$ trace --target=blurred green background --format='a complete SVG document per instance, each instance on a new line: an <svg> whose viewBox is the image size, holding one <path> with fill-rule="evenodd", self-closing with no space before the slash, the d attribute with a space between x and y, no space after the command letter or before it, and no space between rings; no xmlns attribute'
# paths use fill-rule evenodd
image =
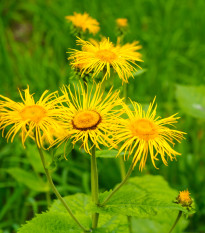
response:
<svg viewBox="0 0 205 233"><path fill-rule="evenodd" d="M148 173L161 175L169 182L170 186L180 191L188 188L196 202L197 213L191 217L186 232L205 232L204 220L205 216L205 141L204 137L205 101L205 89L203 85L205 80L205 68L204 64L205 46L204 14L205 0L138 0L111 0L97 1L87 0L55 0L51 1L33 0L1 0L0 5L0 94L18 100L18 88L22 89L29 85L32 93L41 94L45 89L56 90L64 84L71 82L72 73L67 60L67 55L68 48L75 48L75 38L70 32L70 26L65 20L65 15L72 15L74 11L81 13L86 12L99 21L101 28L100 34L109 37L111 41L116 42L115 29L115 18L127 18L129 22L129 30L124 42L131 42L138 39L143 47L142 51L144 63L140 65L146 72L130 80L128 87L128 96L133 100L146 104L153 100L155 95L157 98L159 116L164 117L178 112L181 118L177 128L187 133L185 140L174 148L182 153L177 162L170 162L168 167L158 163L159 170L155 170L149 160L146 169L141 173L135 168L135 175L142 175ZM37 165L39 160L35 156L35 148L30 143L25 151L17 137L12 145L1 137L0 142L0 232L6 233L15 232L25 221L30 219L37 213L46 210L49 197L45 183L41 177L42 185L36 182L34 186L30 184L34 171L39 175L42 171L42 167ZM64 195L80 192L89 193L89 159L73 150L70 156L71 160L59 162L58 167L54 175L54 179L60 192ZM116 163L113 159L99 160L100 184L102 189L111 188L120 180L120 173ZM115 88L121 88L120 80L115 80ZM106 173L103 172L106 166Z"/></svg>

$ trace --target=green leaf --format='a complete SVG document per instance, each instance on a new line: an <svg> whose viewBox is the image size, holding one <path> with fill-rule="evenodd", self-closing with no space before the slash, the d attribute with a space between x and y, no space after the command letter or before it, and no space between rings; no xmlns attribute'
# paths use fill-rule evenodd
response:
<svg viewBox="0 0 205 233"><path fill-rule="evenodd" d="M62 143L59 147L57 146L55 147L50 149L50 153L52 156L51 160L47 167L50 170L56 170L57 166L58 166L58 162L62 160L65 160L65 156L66 157L70 154L73 149L73 147L72 140L70 139L68 140L67 140L66 144Z"/></svg>
<svg viewBox="0 0 205 233"><path fill-rule="evenodd" d="M127 228L127 218L123 216L109 216L111 215L104 213L106 214L100 215L99 222L99 228L92 232L98 233L102 232L104 232L111 233L109 232L115 233L116 232L128 233ZM76 215L84 213L86 217L89 217L90 219L88 222L92 221L91 220L92 211L89 207L91 206L91 197L85 194L81 194L79 193L77 194L64 197L64 199L69 206L73 213ZM66 209L65 208L61 203L59 200L55 200L53 204L50 209L50 212L58 212L63 213L61 212L67 213Z"/></svg>
<svg viewBox="0 0 205 233"><path fill-rule="evenodd" d="M103 215L101 214L99 218L99 227L92 232L97 233L129 233L128 225L127 221L127 217L119 215L117 216L111 216L103 214Z"/></svg>
<svg viewBox="0 0 205 233"><path fill-rule="evenodd" d="M26 150L25 150L29 161L33 168L38 172L43 172L43 166L41 161L40 158L39 154L38 154L36 146L29 144L31 145L27 145L26 148Z"/></svg>
<svg viewBox="0 0 205 233"><path fill-rule="evenodd" d="M59 160L65 159L65 157L66 157L70 154L73 149L73 147L72 140L70 139L68 139L64 145L64 143L59 146L60 147L51 148L52 151L53 149L53 159L56 163Z"/></svg>
<svg viewBox="0 0 205 233"><path fill-rule="evenodd" d="M49 187L47 183L43 182L40 178L36 177L33 173L33 171L28 172L20 168L17 167L15 168L16 167L12 168L6 169L6 173L7 172L16 180L20 183L24 184L25 185L31 189L35 191L41 192L45 192L49 191Z"/></svg>
<svg viewBox="0 0 205 233"><path fill-rule="evenodd" d="M48 212L46 213L38 214L37 216L30 221L29 221L19 229L18 228L18 233L49 233L53 232L58 233L82 233L82 231L78 225L74 221L70 216L68 213L52 212ZM117 216L113 217L101 215L99 221L99 226L96 230L92 230L93 233L128 233L128 228L126 222L126 218L121 216L117 217ZM82 225L88 230L91 228L91 216L87 216L82 214L76 214L75 216Z"/></svg>
<svg viewBox="0 0 205 233"><path fill-rule="evenodd" d="M177 85L176 94L177 99L181 108L188 114L194 117L198 118L205 119L205 86L197 86L199 87L191 86L187 86Z"/></svg>
<svg viewBox="0 0 205 233"><path fill-rule="evenodd" d="M69 205L70 209L74 212L72 213L83 213L87 214L92 212L90 211L88 211L88 204L92 203L91 202L91 197L85 194L78 193L76 194L64 197L65 202ZM67 212L65 208L61 203L59 200L55 200L51 207L50 206L50 211L53 212L57 211L58 212Z"/></svg>
<svg viewBox="0 0 205 233"><path fill-rule="evenodd" d="M169 231L174 223L176 218L177 214L172 214L165 213L157 215L159 216L155 217L155 219L144 219L132 217L132 225L133 233L150 233L169 232ZM188 223L188 222L185 218L181 218L172 233L181 233L187 227Z"/></svg>
<svg viewBox="0 0 205 233"><path fill-rule="evenodd" d="M113 149L111 150L97 150L96 153L96 157L107 158L116 158L116 157L118 153L118 151ZM124 155L124 153L120 153L122 154L118 154L120 155Z"/></svg>
<svg viewBox="0 0 205 233"><path fill-rule="evenodd" d="M39 172L44 173L44 169L42 164L38 150L35 144L29 144L29 142L26 146L26 151L27 157L32 166L35 170L37 172ZM46 163L50 163L51 161L51 159L48 153L49 152L43 151L45 157Z"/></svg>
<svg viewBox="0 0 205 233"><path fill-rule="evenodd" d="M48 212L38 215L26 224L19 229L18 233L49 233L53 232L58 233L65 233L70 232L81 233L82 231L79 227L73 220L62 205L60 201L56 199ZM67 203L75 216L81 223L86 229L90 229L92 220L91 215L92 217L92 212L87 208L91 200L90 196L83 194L77 194L65 197L64 199ZM99 228L91 232L96 233L128 233L127 221L126 217L122 216L111 216L107 214L101 214L99 220Z"/></svg>
<svg viewBox="0 0 205 233"><path fill-rule="evenodd" d="M38 215L26 224L19 229L18 233L51 233L49 232L62 233L73 232L78 233L82 232L78 226L73 220L62 205L59 200L55 200L49 211L45 213ZM138 219L132 218L133 233L149 233L168 232L174 222L176 218L177 212L166 210L165 212L161 212L154 216L150 215L148 219ZM93 209L89 208L92 206L91 201L91 197L85 194L76 194L63 198L67 203L75 216L86 229L90 229L92 220L91 216ZM120 211L118 213L112 214L104 212L100 214L98 228L92 231L94 233L129 233L128 226L127 217L122 215ZM152 179L152 176L147 176L146 179L141 179L139 178L141 182L138 182L140 188L146 180L147 183L144 186L145 190L149 190L149 184L156 181L160 184L164 184L165 185L162 190L168 188L167 183L160 177L154 177L157 179ZM187 226L187 221L181 219L173 233L177 233L181 232ZM133 178L131 178L129 184L135 185L136 180ZM154 190L154 184L151 185L151 190ZM129 206L127 206L127 210L129 211ZM148 182L150 179L151 178L151 183ZM127 196L127 200L130 198Z"/></svg>
<svg viewBox="0 0 205 233"><path fill-rule="evenodd" d="M102 207L95 206L89 207L94 211L101 213L108 213L112 215L120 214L122 215L137 216L135 217L145 218L159 214L163 212L173 212L173 211L177 212L181 209L184 213L188 213L188 210L177 204L173 203L173 201L177 196L177 192L169 187L166 181L160 176L155 176L148 175L141 177L136 177L129 179L129 182L125 185L117 192L113 196L106 205ZM101 203L107 196L109 192L106 192L102 194L100 196Z"/></svg>
<svg viewBox="0 0 205 233"><path fill-rule="evenodd" d="M38 215L26 224L21 227L18 231L18 233L49 233L53 232L58 233L66 233L70 232L75 233L82 233L82 231L79 227L71 218L68 213L64 213L48 212L46 213L40 214ZM76 216L80 222L89 228L88 226L90 221L91 220L86 217L81 215Z"/></svg>
<svg viewBox="0 0 205 233"><path fill-rule="evenodd" d="M140 75L147 71L147 69L142 69L140 70L136 71L138 72L133 73L134 78L135 77Z"/></svg>

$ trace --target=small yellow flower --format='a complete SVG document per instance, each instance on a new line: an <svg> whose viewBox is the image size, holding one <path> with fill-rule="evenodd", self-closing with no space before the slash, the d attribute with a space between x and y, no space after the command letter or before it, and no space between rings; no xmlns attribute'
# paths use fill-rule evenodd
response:
<svg viewBox="0 0 205 233"><path fill-rule="evenodd" d="M190 194L188 190L183 190L185 191L180 191L180 192L177 198L179 204L181 204L183 206L188 206L192 204L192 200L190 196Z"/></svg>
<svg viewBox="0 0 205 233"><path fill-rule="evenodd" d="M97 20L92 18L86 13L82 14L74 12L74 15L65 17L68 21L72 22L73 25L77 28L83 31L85 33L87 29L89 32L89 33L96 34L100 29L99 24Z"/></svg>
<svg viewBox="0 0 205 233"><path fill-rule="evenodd" d="M91 149L94 145L100 150L100 144L109 147L110 145L115 146L113 142L112 137L113 131L117 128L119 120L119 115L122 114L122 110L116 110L115 107L121 105L121 100L119 97L119 91L112 93L111 89L105 97L101 89L101 84L93 85L91 89L87 88L86 91L80 83L76 88L74 85L74 92L72 92L70 85L66 90L65 86L62 91L67 101L68 108L65 107L65 112L62 118L66 126L67 134L66 136L56 140L56 143L65 141L69 138L71 138L74 145L78 141L82 141L82 146L87 153L91 153Z"/></svg>
<svg viewBox="0 0 205 233"><path fill-rule="evenodd" d="M123 82L128 82L128 77L133 76L132 72L137 71L134 65L139 67L136 63L136 61L141 61L141 54L137 51L142 47L135 42L121 46L119 44L115 45L107 39L103 39L102 41L93 43L94 42L85 41L79 38L77 41L77 44L82 46L82 51L77 50L73 50L70 57L67 59L71 60L71 64L74 68L79 64L83 64L82 74L93 72L92 77L97 76L102 70L106 71L103 78L107 78L107 76L110 76L110 69L113 68Z"/></svg>
<svg viewBox="0 0 205 233"><path fill-rule="evenodd" d="M39 100L40 101L35 102L33 96L29 92L29 86L25 91L25 99L19 90L22 102L16 102L4 96L0 95L0 127L3 135L6 128L10 126L9 132L5 135L8 141L11 136L11 142L13 142L14 138L19 131L21 136L23 146L28 136L34 139L33 135L35 135L36 141L38 147L43 147L44 139L51 144L53 141L53 135L51 132L55 128L55 132L59 132L63 130L61 123L56 119L61 115L61 111L59 107L59 103L63 102L63 97L56 97L56 91L46 96L47 90L43 93Z"/></svg>
<svg viewBox="0 0 205 233"><path fill-rule="evenodd" d="M126 28L128 25L128 20L125 18L120 18L116 19L117 26L120 28Z"/></svg>
<svg viewBox="0 0 205 233"><path fill-rule="evenodd" d="M139 169L142 171L145 165L147 158L149 152L153 164L156 169L155 160L158 160L157 156L160 155L162 160L165 165L167 165L166 156L173 160L176 156L180 154L173 149L170 144L174 145L173 139L179 142L183 137L183 132L171 129L164 125L172 125L177 122L178 117L175 117L176 114L166 118L160 120L160 117L156 117L156 107L153 108L154 101L152 102L146 112L143 110L141 105L133 101L132 103L134 110L133 112L126 104L124 107L126 113L129 119L121 119L121 128L116 136L118 140L117 143L122 143L119 149L120 154L124 149L126 154L128 151L128 158L133 153L133 164L134 166L140 161Z"/></svg>

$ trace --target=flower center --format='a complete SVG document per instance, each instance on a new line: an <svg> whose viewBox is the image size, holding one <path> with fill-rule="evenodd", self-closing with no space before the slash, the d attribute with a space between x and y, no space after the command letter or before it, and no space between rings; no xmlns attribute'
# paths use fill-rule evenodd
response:
<svg viewBox="0 0 205 233"><path fill-rule="evenodd" d="M46 110L42 107L38 105L30 105L32 106L27 106L20 112L20 116L21 116L23 120L30 120L36 123L38 123L40 120L46 116Z"/></svg>
<svg viewBox="0 0 205 233"><path fill-rule="evenodd" d="M95 129L97 126L101 121L101 116L96 112L92 110L85 110L87 111L82 111L76 114L72 121L73 127L74 129L83 130Z"/></svg>
<svg viewBox="0 0 205 233"><path fill-rule="evenodd" d="M109 50L105 49L104 50L100 50L96 52L96 57L105 62L111 63L111 62L117 58L117 55L113 52Z"/></svg>
<svg viewBox="0 0 205 233"><path fill-rule="evenodd" d="M153 139L158 136L157 128L156 128L155 124L150 121L146 119L138 119L140 120L136 120L132 122L131 121L130 128L132 132L133 136L137 136L141 139L147 140Z"/></svg>

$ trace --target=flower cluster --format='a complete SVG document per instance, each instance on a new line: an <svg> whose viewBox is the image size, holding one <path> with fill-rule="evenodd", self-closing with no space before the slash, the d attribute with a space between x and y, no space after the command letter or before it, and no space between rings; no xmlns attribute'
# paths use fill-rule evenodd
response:
<svg viewBox="0 0 205 233"><path fill-rule="evenodd" d="M60 92L56 91L49 94L47 89L36 102L28 87L23 91L19 91L21 102L15 101L0 94L0 129L4 138L13 142L18 134L24 147L28 139L35 142L49 183L53 191L72 218L83 232L91 232L97 228L99 216L99 212L92 213L92 229L86 229L77 218L56 188L53 181L47 164L42 149L49 149L55 145L57 147L51 152L55 163L55 152L62 143L72 143L74 148L79 148L84 153L90 155L91 166L91 187L92 201L99 209L106 205L112 196L126 183L134 168L138 165L140 172L145 168L148 158L157 170L159 166L159 160L167 166L169 160L173 161L181 154L175 150L174 146L176 142L180 143L185 133L174 128L179 118L176 113L162 119L157 113L157 106L154 99L145 111L140 103L130 100L127 104L127 84L130 77L134 77L138 74L139 62L143 62L142 55L139 51L142 47L138 41L124 43L125 36L128 32L129 27L127 18L116 18L116 43L111 42L109 38L101 36L100 41L93 38L85 38L90 34L96 35L100 29L98 21L86 14L75 13L65 17L68 22L72 24L71 31L77 38L76 45L81 49L70 49L68 59L73 70L75 80L71 83L63 85ZM125 155L119 158L122 180L103 200L99 200L97 162L95 150L106 149L113 150L117 156ZM181 191L176 199L175 203L180 204L178 217L170 231L171 233L182 214L182 209L192 210L192 201L189 191ZM123 84L123 98L119 90L114 90L115 80ZM124 162L131 157L131 164L126 174ZM129 216L128 221L130 233L132 230L130 215L125 213Z"/></svg>
<svg viewBox="0 0 205 233"><path fill-rule="evenodd" d="M93 144L100 150L100 144L109 148L118 148L120 154L123 150L126 156L128 151L128 158L133 154L133 167L140 161L139 169L143 170L149 153L153 164L156 168L155 162L160 154L163 164L167 165L166 157L172 160L181 153L176 152L172 147L174 140L180 142L183 137L183 132L166 127L177 122L178 117L174 115L163 119L156 117L156 107L153 107L154 103L151 103L147 111L142 110L142 106L135 102L131 102L135 111L133 111L127 106L119 96L119 91L112 91L112 88L105 96L101 90L101 84L94 84L89 90L88 86L85 90L81 83L75 87L70 86L62 88L62 96L57 96L55 92L46 96L47 90L36 103L33 97L29 92L29 86L25 91L25 98L21 94L22 102L15 102L1 95L0 106L0 116L1 120L0 127L3 133L8 126L10 128L6 135L7 139L11 138L11 142L19 131L20 133L23 145L28 136L34 139L39 147L44 147L45 140L52 145L54 143L61 143L71 138L74 145L79 141L86 152L90 154Z"/></svg>
<svg viewBox="0 0 205 233"><path fill-rule="evenodd" d="M150 104L148 110L144 111L139 103L131 101L131 108L119 97L119 91L113 91L112 87L106 94L105 89L102 83L89 85L84 81L84 85L80 82L76 85L64 86L61 90L63 95L59 96L57 92L49 94L45 91L36 103L33 96L29 91L29 86L25 91L25 98L20 90L21 102L16 102L4 96L0 96L0 128L7 139L13 140L17 133L20 133L23 146L28 136L36 141L39 148L49 143L50 147L56 144L60 144L71 138L73 145L80 142L85 152L91 154L91 150L94 145L99 149L103 146L110 148L116 148L119 154L123 153L128 158L132 156L132 163L134 168L139 162L139 169L142 171L145 165L149 154L154 167L157 168L156 163L160 155L162 162L167 165L167 159L174 160L179 154L173 147L175 141L180 142L183 138L184 133L175 129L170 128L176 123L179 118L176 114L165 118L161 118L157 115L154 101ZM104 36L100 42L93 39L87 41L80 38L77 39L77 45L81 46L81 50L73 49L70 53L70 57L68 58L71 62L72 67L80 69L81 75L85 73L91 73L93 78L102 73L101 82L105 81L106 78L111 76L112 69L122 81L122 83L127 83L130 78L139 66L136 62L142 62L141 55L138 51L141 47L138 41L122 44L119 38L116 45ZM93 19L86 13L82 14L74 13L74 16L66 16L67 20L72 22L75 27L81 29L84 33L87 29L90 33L96 34L99 30L99 24L97 20ZM119 27L127 27L127 19L119 18L116 22Z"/></svg>

